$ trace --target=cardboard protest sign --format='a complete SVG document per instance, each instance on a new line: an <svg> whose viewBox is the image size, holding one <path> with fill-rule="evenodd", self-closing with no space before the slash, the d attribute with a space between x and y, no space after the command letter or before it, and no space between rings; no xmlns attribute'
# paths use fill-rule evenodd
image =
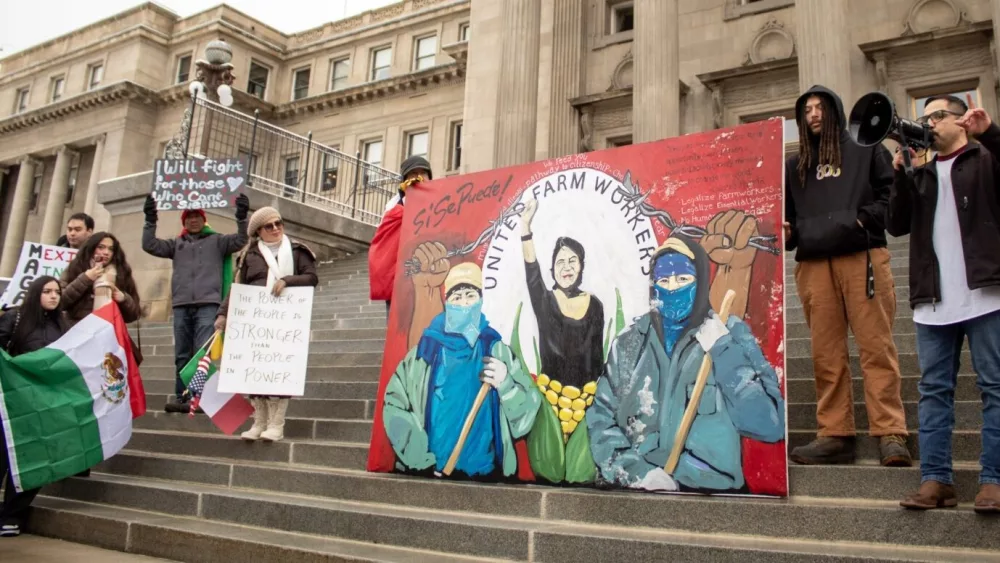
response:
<svg viewBox="0 0 1000 563"><path fill-rule="evenodd" d="M25 294L31 283L38 277L47 275L59 278L64 270L76 255L77 250L69 248L30 242L25 242L15 271L0 298L0 308L5 309L21 305Z"/></svg>
<svg viewBox="0 0 1000 563"><path fill-rule="evenodd" d="M230 159L190 159L186 160L174 159L158 159L155 164L152 194L157 203L157 210L175 210L221 208L234 207L236 198L242 192L246 182L246 163L237 157Z"/></svg>
<svg viewBox="0 0 1000 563"><path fill-rule="evenodd" d="M219 385L219 392L280 396L300 396L304 394L309 347L311 315L314 291L313 287L286 287L278 298L263 287L239 284L233 284L231 291L226 327Z"/></svg>
<svg viewBox="0 0 1000 563"><path fill-rule="evenodd" d="M429 476L681 493L787 496L788 488L786 445L784 271L781 247L784 169L782 120L774 119L742 126L443 179L414 186L408 190L367 470Z"/></svg>

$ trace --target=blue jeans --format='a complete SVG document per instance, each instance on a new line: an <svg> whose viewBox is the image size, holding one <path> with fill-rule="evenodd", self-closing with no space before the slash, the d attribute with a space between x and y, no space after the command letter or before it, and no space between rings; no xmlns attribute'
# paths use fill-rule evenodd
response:
<svg viewBox="0 0 1000 563"><path fill-rule="evenodd" d="M214 322L218 311L219 305L190 305L173 307L173 323L176 373L175 378L175 393L179 400L186 388L180 377L180 372L191 359L196 351L211 338L214 332Z"/></svg>
<svg viewBox="0 0 1000 563"><path fill-rule="evenodd" d="M930 480L953 485L952 460L952 432L955 424L954 399L963 341L968 337L973 366L977 376L976 383L982 394L983 416L980 484L1000 484L1000 310L957 324L938 326L916 324L918 357L922 374L919 386L919 442L922 482Z"/></svg>

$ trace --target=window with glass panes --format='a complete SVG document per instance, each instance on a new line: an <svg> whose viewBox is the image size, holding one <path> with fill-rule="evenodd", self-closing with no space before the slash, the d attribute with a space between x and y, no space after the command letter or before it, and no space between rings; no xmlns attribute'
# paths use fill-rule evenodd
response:
<svg viewBox="0 0 1000 563"><path fill-rule="evenodd" d="M288 186L297 187L299 178L299 165L300 159L297 155L293 157L288 157L285 159L284 184Z"/></svg>
<svg viewBox="0 0 1000 563"><path fill-rule="evenodd" d="M339 90L347 87L350 70L350 62L349 58L335 59L331 64L331 78L330 91Z"/></svg>
<svg viewBox="0 0 1000 563"><path fill-rule="evenodd" d="M89 66L88 74L88 90L94 89L100 84L103 79L104 65L100 63Z"/></svg>
<svg viewBox="0 0 1000 563"><path fill-rule="evenodd" d="M247 92L251 95L263 99L265 95L266 91L269 74L268 68L254 61L251 61L248 77L248 81Z"/></svg>
<svg viewBox="0 0 1000 563"><path fill-rule="evenodd" d="M41 161L37 162L35 167L32 185L32 191L29 209L33 212L37 211L44 174L44 165Z"/></svg>
<svg viewBox="0 0 1000 563"><path fill-rule="evenodd" d="M180 84L187 82L190 77L190 73L192 60L192 55L185 55L178 58L176 78L176 83Z"/></svg>
<svg viewBox="0 0 1000 563"><path fill-rule="evenodd" d="M407 137L407 156L418 156L426 158L428 154L429 136L428 131L410 133Z"/></svg>
<svg viewBox="0 0 1000 563"><path fill-rule="evenodd" d="M68 181L68 187L66 199L66 204L68 205L72 204L76 189L79 172L81 158L79 153L74 153L72 158L67 183Z"/></svg>
<svg viewBox="0 0 1000 563"><path fill-rule="evenodd" d="M392 51L391 46L372 50L370 80L373 81L385 79L391 77L391 67Z"/></svg>
<svg viewBox="0 0 1000 563"><path fill-rule="evenodd" d="M320 187L321 191L332 191L337 187L338 177L338 172L340 159L336 155L327 153L323 155L322 164L322 169L320 179L321 185Z"/></svg>
<svg viewBox="0 0 1000 563"><path fill-rule="evenodd" d="M27 108L29 103L30 89L26 87L16 90L14 113L19 113L24 112Z"/></svg>
<svg viewBox="0 0 1000 563"><path fill-rule="evenodd" d="M311 73L311 68L304 68L295 71L293 74L293 100L297 100L308 97L309 84Z"/></svg>
<svg viewBox="0 0 1000 563"><path fill-rule="evenodd" d="M456 122L451 125L450 142L450 151L449 170L457 170L461 167L462 161L462 138L463 122Z"/></svg>
<svg viewBox="0 0 1000 563"><path fill-rule="evenodd" d="M59 100L63 97L65 89L65 77L63 76L52 78L51 98L51 102L55 102Z"/></svg>
<svg viewBox="0 0 1000 563"><path fill-rule="evenodd" d="M415 49L414 70L420 70L433 67L435 63L436 52L437 48L437 35L417 39Z"/></svg>

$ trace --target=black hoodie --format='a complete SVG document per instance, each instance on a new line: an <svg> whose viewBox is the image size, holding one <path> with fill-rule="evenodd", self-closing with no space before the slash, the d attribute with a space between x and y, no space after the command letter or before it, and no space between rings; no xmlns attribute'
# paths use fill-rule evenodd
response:
<svg viewBox="0 0 1000 563"><path fill-rule="evenodd" d="M893 177L892 156L884 146L862 147L851 139L846 130L847 121L842 102L839 96L825 87L816 85L799 97L796 103L796 123L804 118L803 108L809 96L818 95L825 99L827 108L835 107L840 133L841 170L827 170L829 174L819 179L819 137L808 132L813 157L805 178L805 185L800 184L798 170L799 154L792 156L786 160L785 203L785 221L791 224L792 233L786 244L786 250L796 250L795 261L824 259L886 246L885 218Z"/></svg>

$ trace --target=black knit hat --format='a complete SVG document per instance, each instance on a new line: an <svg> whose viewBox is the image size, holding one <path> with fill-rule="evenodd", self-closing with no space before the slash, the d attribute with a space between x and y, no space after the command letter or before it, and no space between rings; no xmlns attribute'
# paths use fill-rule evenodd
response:
<svg viewBox="0 0 1000 563"><path fill-rule="evenodd" d="M402 162L400 169L400 175L404 178L411 172L422 169L426 171L427 180L432 180L433 178L430 164L427 159L421 156L410 156Z"/></svg>

